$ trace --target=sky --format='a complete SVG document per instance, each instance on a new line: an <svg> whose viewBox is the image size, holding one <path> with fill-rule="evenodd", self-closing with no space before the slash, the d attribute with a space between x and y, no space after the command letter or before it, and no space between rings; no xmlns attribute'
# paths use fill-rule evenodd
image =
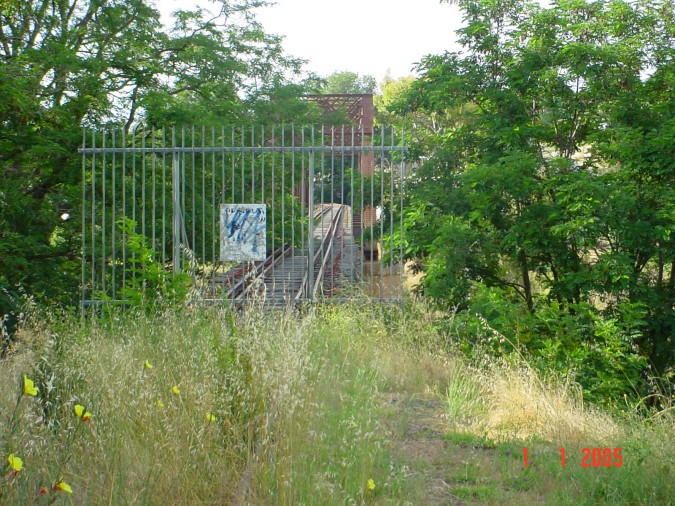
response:
<svg viewBox="0 0 675 506"><path fill-rule="evenodd" d="M455 37L454 31L460 26L461 17L456 7L433 0L279 0L277 5L260 10L258 18L269 32L285 35L285 47L288 53L310 60L309 68L322 75L337 71L346 70L372 75L380 80L389 68L393 77L400 77L410 74L413 65L425 55L441 53L451 48Z"/></svg>
<svg viewBox="0 0 675 506"><path fill-rule="evenodd" d="M289 55L308 60L305 69L324 76L336 71L350 71L375 77L379 82L388 71L393 78L414 74L412 67L427 54L439 54L447 50L456 50L454 33L461 23L461 16L456 5L440 4L438 0L277 0L275 5L259 9L256 16L267 32L284 36L284 48ZM206 0L155 0L163 16L178 8L189 9L198 3L207 7L213 4Z"/></svg>

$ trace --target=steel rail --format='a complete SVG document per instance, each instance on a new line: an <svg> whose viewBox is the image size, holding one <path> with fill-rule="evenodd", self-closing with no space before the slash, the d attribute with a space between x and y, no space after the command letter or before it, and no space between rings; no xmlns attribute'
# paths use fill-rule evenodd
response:
<svg viewBox="0 0 675 506"><path fill-rule="evenodd" d="M285 244L282 248L279 248L267 256L265 260L243 274L225 294L226 299L233 300L246 298L250 293L252 287L256 285L256 281L264 280L265 277L272 269L280 264L282 260L289 257L294 248L292 245ZM320 219L332 209L325 206L314 214L314 220Z"/></svg>
<svg viewBox="0 0 675 506"><path fill-rule="evenodd" d="M329 259L332 258L333 244L342 221L342 215L344 206L340 205L332 220L331 225L327 233L322 242L322 247L320 251L324 251L323 257L321 260L319 270L316 276L312 292L312 297L316 296L322 283L326 265Z"/></svg>
<svg viewBox="0 0 675 506"><path fill-rule="evenodd" d="M225 294L225 299L236 299L247 294L255 280L260 278L265 272L279 264L281 260L289 255L293 248L289 244L277 249L269 255L265 260L243 274L240 279L235 282Z"/></svg>
<svg viewBox="0 0 675 506"><path fill-rule="evenodd" d="M286 146L230 147L187 146L175 147L86 147L77 148L80 154L100 154L104 153L131 154L160 154L193 153L201 154L206 153L254 153L258 154L276 152L280 153L293 152L300 152L304 153L311 151L325 153L342 153L351 150L355 152L382 152L382 147L366 145L365 146L357 145L346 148L339 146ZM399 146L386 146L385 152L405 152L407 148Z"/></svg>
<svg viewBox="0 0 675 506"><path fill-rule="evenodd" d="M321 243L316 252L311 260L311 269L316 269L318 260L321 259L321 264L310 294L311 298L315 296L323 280L323 275L325 263L330 255L331 249L333 245L333 240L337 232L338 226L341 222L342 218L342 213L344 206L340 205L337 212L335 212L331 220L331 223L327 232L322 238ZM309 282L309 268L303 277L302 283L296 294L295 299L297 301L303 298L307 290ZM324 252L323 259L321 255L322 250ZM327 208L333 210L334 206Z"/></svg>

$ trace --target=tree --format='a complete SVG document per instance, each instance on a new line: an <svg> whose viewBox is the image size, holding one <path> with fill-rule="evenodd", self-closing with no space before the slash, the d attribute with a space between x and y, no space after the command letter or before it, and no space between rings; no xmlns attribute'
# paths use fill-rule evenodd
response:
<svg viewBox="0 0 675 506"><path fill-rule="evenodd" d="M397 101L401 99L410 88L414 80L414 76L408 76L394 79L388 72L383 79L379 86L381 93L374 97L374 104L378 121L382 124L387 124L391 125L400 122L401 117L388 111Z"/></svg>
<svg viewBox="0 0 675 506"><path fill-rule="evenodd" d="M447 131L436 133L432 158L417 172L417 183L406 221L411 237L410 257L417 257L426 268L425 288L430 294L460 307L470 307L477 288L484 285L520 302L534 329L554 305L576 321L580 339L569 346L583 346L583 340L599 343L595 315L618 323L614 336L621 334L629 345L621 348L627 358L633 345L663 374L675 363L673 340L672 276L665 267L673 264L673 141L673 1L646 2L559 0L546 9L527 1L498 2L460 0L467 25L458 32L465 51L429 57L421 63L422 74L397 108L399 112L453 113L456 120Z"/></svg>
<svg viewBox="0 0 675 506"><path fill-rule="evenodd" d="M325 84L321 89L321 93L326 94L373 94L377 87L377 83L374 77L367 75L362 76L357 73L349 71L341 71L333 73L326 77Z"/></svg>
<svg viewBox="0 0 675 506"><path fill-rule="evenodd" d="M30 0L3 4L0 19L0 316L11 309L17 286L63 301L72 301L77 292L81 222L79 216L81 163L76 149L82 144L82 125L121 124L127 132L141 122L152 125L212 124L247 120L254 115L250 107L261 92L284 87L288 80L282 76L298 71L300 62L283 54L280 37L267 35L253 17L253 10L266 4L260 0L215 1L218 10L212 14L202 9L175 12L173 29L163 30L158 12L143 0ZM68 222L59 218L65 211L72 217Z"/></svg>

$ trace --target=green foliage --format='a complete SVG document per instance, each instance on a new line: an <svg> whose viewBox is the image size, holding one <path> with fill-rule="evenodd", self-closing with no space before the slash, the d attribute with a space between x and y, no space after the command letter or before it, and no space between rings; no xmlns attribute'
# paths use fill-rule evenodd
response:
<svg viewBox="0 0 675 506"><path fill-rule="evenodd" d="M253 119L257 124L268 125L297 124L302 125L308 125L321 123L323 112L319 106L304 99L304 95L315 86L311 77L300 83L286 84L273 83L269 88L260 90L249 102L250 106L253 110Z"/></svg>
<svg viewBox="0 0 675 506"><path fill-rule="evenodd" d="M338 71L331 74L325 78L325 83L321 88L322 94L371 94L375 92L377 85L376 79L368 74L362 76L357 73L349 71Z"/></svg>
<svg viewBox="0 0 675 506"><path fill-rule="evenodd" d="M80 178L82 163L77 150L82 144L82 125L116 124L127 134L141 122L154 126L219 125L257 118L275 120L281 114L304 121L316 116L316 111L299 103L300 89L292 83L301 62L282 53L280 37L266 34L254 17L254 10L265 3L257 0L216 1L213 14L204 9L176 11L172 28L165 29L153 4L140 0L99 0L9 1L0 4L0 174L0 315L16 309L4 292L14 293L20 285L31 293L69 305L77 300L82 223ZM58 217L66 210L72 218L65 222Z"/></svg>
<svg viewBox="0 0 675 506"><path fill-rule="evenodd" d="M645 320L646 311L643 305L626 303L613 310L599 312L592 305L584 303L571 306L561 306L555 301L539 300L536 312L530 313L522 303L505 289L478 284L472 289L469 307L441 326L455 347L474 362L479 363L488 357L519 356L527 357L532 365L543 374L554 371L573 379L583 387L586 397L593 402L619 407L624 404L626 398L640 396L645 371L649 369L647 358L640 354L635 344L642 336L642 329L648 324Z"/></svg>
<svg viewBox="0 0 675 506"><path fill-rule="evenodd" d="M186 298L192 285L192 277L184 272L167 272L166 267L156 261L154 251L148 244L147 238L136 231L137 223L127 217L117 221L119 230L124 233L128 255L127 261L129 265L127 269L126 284L120 288L120 295L125 305L153 307L154 303L171 304L183 302Z"/></svg>
<svg viewBox="0 0 675 506"><path fill-rule="evenodd" d="M414 76L408 76L395 79L387 72L379 86L382 92L374 97L374 102L377 118L380 124L391 125L398 123L400 119L398 116L388 111L388 108L397 102L410 88L414 80Z"/></svg>
<svg viewBox="0 0 675 506"><path fill-rule="evenodd" d="M430 156L416 173L417 181L407 209L408 254L425 273L424 290L445 303L470 312L478 303L478 312L501 332L513 338L524 335L527 349L565 370L576 370L592 398L611 398L631 390L644 394L650 390L643 376L672 374L675 363L674 328L675 266L673 203L675 182L672 36L673 1L627 3L619 2L556 2L546 9L530 2L459 1L467 24L458 32L464 51L425 58L421 65L422 76L393 108L402 114L437 114L446 116L446 130L429 133L421 142ZM486 289L494 290L488 303L482 300ZM492 313L513 308L498 317ZM639 318L627 318L637 311Z"/></svg>

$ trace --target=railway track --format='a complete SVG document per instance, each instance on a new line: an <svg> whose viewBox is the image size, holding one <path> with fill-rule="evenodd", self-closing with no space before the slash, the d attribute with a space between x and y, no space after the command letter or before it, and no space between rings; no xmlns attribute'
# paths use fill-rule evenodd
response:
<svg viewBox="0 0 675 506"><path fill-rule="evenodd" d="M263 262L248 262L239 264L224 274L215 276L210 282L207 298L223 298L234 301L241 302L252 299L262 299L267 306L278 306L320 296L332 296L340 285L340 269L342 258L345 206L336 204L324 204L314 214L314 229L309 244L302 249L287 245L274 251Z"/></svg>

